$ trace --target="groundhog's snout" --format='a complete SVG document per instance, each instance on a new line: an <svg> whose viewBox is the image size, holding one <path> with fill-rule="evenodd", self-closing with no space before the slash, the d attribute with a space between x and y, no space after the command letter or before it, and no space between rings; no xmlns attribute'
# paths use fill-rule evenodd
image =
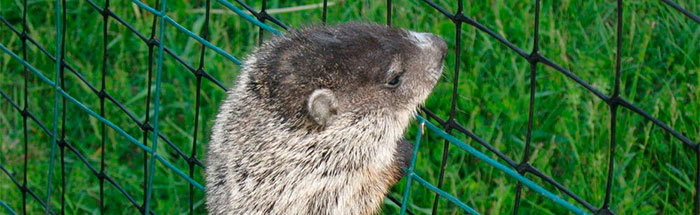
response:
<svg viewBox="0 0 700 215"><path fill-rule="evenodd" d="M436 35L429 33L416 32L410 31L409 37L420 50L420 54L422 59L423 65L421 66L423 71L427 72L432 79L430 81L437 81L442 73L444 63L444 59L448 50L446 42L440 37Z"/></svg>
<svg viewBox="0 0 700 215"><path fill-rule="evenodd" d="M437 48L439 58L438 61L438 67L437 69L441 72L443 64L444 64L444 59L447 53L448 48L446 43L441 37L431 34L431 39L433 42L433 46Z"/></svg>
<svg viewBox="0 0 700 215"><path fill-rule="evenodd" d="M445 41L440 37L431 33L415 32L410 31L412 38L416 45L425 51L432 56L439 60L441 63L447 51L447 45Z"/></svg>
<svg viewBox="0 0 700 215"><path fill-rule="evenodd" d="M447 45L445 41L440 37L436 35L432 34L429 34L430 40L432 41L433 47L435 47L440 57L440 63L443 60L447 52Z"/></svg>

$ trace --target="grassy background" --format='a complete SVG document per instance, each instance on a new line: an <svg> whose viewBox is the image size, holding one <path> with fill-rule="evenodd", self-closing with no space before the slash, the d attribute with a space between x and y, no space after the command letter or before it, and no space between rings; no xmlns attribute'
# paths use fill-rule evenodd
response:
<svg viewBox="0 0 700 215"><path fill-rule="evenodd" d="M529 84L529 64L515 53L485 34L466 24L460 29L438 12L420 1L394 1L393 25L442 35L450 46L445 74L428 100L427 107L443 117L448 116L454 66L459 62L460 68L456 119L510 157L521 160L526 130ZM659 1L625 1L624 7L621 95L696 142L700 133L700 29L697 24ZM533 135L532 164L595 206L601 206L604 196L609 144L609 110L604 102L553 69L538 65L536 111ZM691 214L693 209L695 158L691 150L650 122L625 109L618 112L616 155L611 208L619 214ZM570 70L605 93L611 94L614 71L616 6L614 1L564 1L542 1L540 28L540 49L542 54ZM194 134L196 79L187 69L166 54L161 91L160 130L188 155L196 137L198 158L203 159L210 126L225 92L208 80L202 80L199 133ZM516 181L455 147L451 147L443 188L483 214L512 214ZM109 23L106 90L143 121L146 113L148 47L126 28L112 19ZM0 162L21 182L24 156L29 158L28 173L29 187L44 199L51 139L33 122L28 122L28 153L23 151L22 116L4 98L0 103ZM94 85L99 87L102 68L102 16L84 1L67 0L66 60ZM464 14L477 20L526 51L532 50L534 11L534 1L495 1L464 2ZM106 134L105 157L106 172L140 203L143 198L143 152L109 127ZM74 154L67 151L65 156L66 182L66 214L98 213L99 181ZM211 14L211 43L242 59L257 43L257 28L232 13ZM100 167L100 123L69 102L66 107L66 139L77 147L93 166ZM157 214L183 214L188 212L189 187L187 182L158 162L154 179L153 208ZM28 34L55 54L55 15L52 1L29 0ZM385 22L386 6L384 1L342 1L328 9L329 23L352 21ZM53 90L34 75L29 75L28 108L50 129L53 125ZM416 172L431 183L437 183L443 141L427 132L417 161ZM0 88L23 107L23 76L22 65L5 53L0 58ZM169 1L168 15L191 31L200 32L204 23L203 0ZM164 43L188 63L198 67L200 44L168 24ZM110 8L144 35L149 35L153 15L127 1L112 1ZM240 68L211 50L206 51L204 69L230 88ZM567 210L525 188L520 214L566 214ZM99 99L73 73L67 73L65 90L93 110L99 111ZM137 210L111 185L105 184L106 213L111 214L137 214ZM140 141L143 137L141 129L114 105L106 101L106 118ZM293 28L321 22L321 9L273 15ZM0 176L0 200L21 212L21 193L4 173ZM54 63L33 45L28 45L27 61L48 77L55 77ZM434 195L425 188L413 185L410 209L419 214L429 213ZM21 30L22 1L0 0L0 15ZM22 53L21 39L1 24L0 43L18 54ZM179 168L187 171L187 164L160 140L158 151ZM51 208L60 209L60 165L56 162ZM269 1L268 8L281 8L317 3L313 1ZM679 4L695 14L700 14L700 0L678 0ZM441 199L439 214L464 214L454 205ZM203 192L195 191L195 211L205 213ZM31 214L41 211L40 204L29 197L27 207ZM454 1L436 1L452 12L458 7ZM465 136L457 134L460 139L482 151L487 150ZM387 202L383 207L386 214L396 214L396 206ZM462 46L455 48L455 30L462 31ZM195 180L203 183L202 168L195 168ZM401 193L405 184L402 180L391 192ZM562 194L534 177L529 177L555 193ZM454 52L458 48L463 52L460 60L455 60ZM413 137L416 129L410 128L407 137ZM256 8L260 8L259 2L247 1ZM212 2L213 9L222 9L221 5Z"/></svg>

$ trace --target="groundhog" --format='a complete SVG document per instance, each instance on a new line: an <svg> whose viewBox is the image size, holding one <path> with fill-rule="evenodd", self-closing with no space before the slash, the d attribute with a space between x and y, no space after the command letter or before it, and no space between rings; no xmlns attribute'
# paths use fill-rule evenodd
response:
<svg viewBox="0 0 700 215"><path fill-rule="evenodd" d="M373 24L350 23L331 26L316 26L294 31L269 39L247 57L235 85L221 106L215 121L207 155L206 182L206 204L209 214L285 214L354 215L377 214L389 188L400 179L411 155L411 144L402 138L407 127L441 75L446 48L445 42L439 36Z"/></svg>

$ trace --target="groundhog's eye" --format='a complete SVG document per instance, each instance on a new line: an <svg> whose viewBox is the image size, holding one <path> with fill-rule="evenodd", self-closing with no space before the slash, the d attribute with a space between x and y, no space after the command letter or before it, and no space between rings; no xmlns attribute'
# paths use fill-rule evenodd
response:
<svg viewBox="0 0 700 215"><path fill-rule="evenodd" d="M387 87L393 88L397 87L400 83L401 74L398 74L388 82L386 83Z"/></svg>

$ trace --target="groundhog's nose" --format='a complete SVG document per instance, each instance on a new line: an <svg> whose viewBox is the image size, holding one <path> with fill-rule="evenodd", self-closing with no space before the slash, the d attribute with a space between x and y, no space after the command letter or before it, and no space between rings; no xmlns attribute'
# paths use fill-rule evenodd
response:
<svg viewBox="0 0 700 215"><path fill-rule="evenodd" d="M429 33L415 32L411 32L414 38L412 38L419 47L433 51L437 57L441 60L445 55L447 51L447 45L445 41L440 37L436 35Z"/></svg>
<svg viewBox="0 0 700 215"><path fill-rule="evenodd" d="M436 35L432 34L429 34L429 36L432 42L434 47L438 50L442 57L443 56L444 56L447 51L447 45L445 41L440 37Z"/></svg>
<svg viewBox="0 0 700 215"><path fill-rule="evenodd" d="M444 59L447 53L448 48L446 43L441 37L431 34L432 37L431 37L435 47L437 48L440 57L439 62L442 62Z"/></svg>

